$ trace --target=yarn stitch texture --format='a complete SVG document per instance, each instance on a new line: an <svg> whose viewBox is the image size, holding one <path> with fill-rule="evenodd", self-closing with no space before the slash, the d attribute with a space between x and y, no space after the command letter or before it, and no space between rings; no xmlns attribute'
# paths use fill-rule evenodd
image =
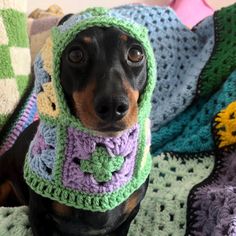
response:
<svg viewBox="0 0 236 236"><path fill-rule="evenodd" d="M151 157L149 152L150 140L150 129L148 118L151 108L151 97L155 86L156 70L155 60L146 28L122 16L101 8L95 8L73 16L64 24L53 29L49 38L36 59L35 66L36 79L35 86L37 93L37 102L40 119L40 125L37 134L31 144L25 164L24 173L25 180L34 191L44 196L73 207L93 211L106 211L114 208L125 200L144 183L151 169ZM105 27L116 26L138 40L144 48L147 62L147 83L139 103L138 124L116 137L100 137L95 135L93 130L84 127L80 121L70 113L60 83L60 61L61 55L66 46L74 39L79 32L93 26L100 26ZM56 142L52 143L53 138ZM99 146L103 144L104 148Z"/></svg>
<svg viewBox="0 0 236 236"><path fill-rule="evenodd" d="M199 81L198 89L200 96L206 97L210 95L217 90L236 67L236 46L235 39L236 29L234 26L236 23L236 11L235 13L236 4L229 7L224 8L214 14L214 21L216 32L215 40L217 42L214 49L214 53L210 57L209 61L202 71L200 76Z"/></svg>
<svg viewBox="0 0 236 236"><path fill-rule="evenodd" d="M235 144L229 148L216 152L216 162L213 171L210 176L193 188L190 193L188 201L187 230L186 235L228 235L233 236L235 231L235 211L236 207L235 202L236 193L235 176L236 154Z"/></svg>
<svg viewBox="0 0 236 236"><path fill-rule="evenodd" d="M0 8L0 89L1 87L0 96L0 156L8 150L14 143L18 136L34 119L36 108L34 101L33 94L29 92L30 78L30 55L29 42L27 32L27 18L26 14L27 6L27 1L23 0L19 2L16 0L10 0L6 1L1 1ZM13 115L15 119L11 119Z"/></svg>
<svg viewBox="0 0 236 236"><path fill-rule="evenodd" d="M101 183L110 181L112 178L112 173L120 170L122 165L123 165L124 159L122 156L115 156L117 157L111 159L107 152L104 148L97 148L97 150L93 153L90 161L88 160L82 160L81 163L81 168L82 172L86 173L92 173L96 181Z"/></svg>
<svg viewBox="0 0 236 236"><path fill-rule="evenodd" d="M227 106L227 108L218 113L215 119L214 127L215 129L215 136L216 142L219 148L221 148L229 146L235 143L236 143L236 102L233 102Z"/></svg>
<svg viewBox="0 0 236 236"><path fill-rule="evenodd" d="M27 33L27 29L26 4L26 0L23 0L21 6L12 0L10 1L2 1L0 8L0 85L1 89L0 94L0 98L1 102L0 107L0 131L6 123L9 118L12 114L18 103L23 96L28 86L29 81L30 67L30 54L28 37Z"/></svg>
<svg viewBox="0 0 236 236"><path fill-rule="evenodd" d="M163 111L153 101L152 120L153 124L152 129L152 153L162 153L155 158L148 191L142 207L130 230L130 235L145 235L149 236L164 235L215 235L235 235L235 176L234 111L236 76L234 54L233 45L235 41L232 25L236 20L235 5L215 13L213 17L209 17L196 26L187 36L187 42L191 41L191 45L196 46L192 41L192 36L200 42L206 42L202 46L205 62L201 62L199 68L195 66L201 59L198 49L195 54L187 53L191 47L185 53L183 48L185 44L182 30L190 31L183 27L172 11L165 8L147 7L134 5L120 7L107 12L117 14L122 12L126 19L130 14L133 20L137 19L139 23L147 27L151 43L155 51L155 56L157 60L158 79L156 88L159 92L153 97L162 96L163 88L159 89L161 81L165 79L165 72L169 75L170 70L167 64L166 71L163 67L171 56L165 58L165 53L170 53L173 48L168 50L169 45L173 47L171 40L176 43L176 51L178 46L178 38L184 53L183 57L179 58L175 57L177 63L192 54L191 60L183 60L185 69L192 61L197 71L191 83L193 94L187 92L187 102L179 105L178 110L172 110L171 118L163 119ZM54 193L52 199L64 199L60 202L68 202L68 197L72 206L74 202L87 206L91 205L92 199L81 201L65 189L58 191L53 184L49 186L46 177L38 178L47 173L51 181L57 182L62 180L63 172L58 171L58 167L62 167L63 160L49 162L45 157L40 164L39 173L29 170L32 186L49 197ZM52 82L54 88L54 74L50 75L52 66L44 67L44 61L47 56L41 53L37 58L35 69L38 75L35 88L38 93L42 92L44 83ZM73 28L79 21L89 19L92 13L85 12L76 19L72 18L68 20L67 25L62 25L58 30L66 34L69 25ZM33 149L36 154L43 152L54 145L46 135L41 139L37 148ZM71 117L60 124L66 128L55 131L59 141L64 140L66 143L68 132L66 122L73 121ZM54 130L55 122L50 122L55 118L40 114L45 118L41 124L40 129L44 130L44 124ZM178 68L174 62L173 69L173 81L177 80ZM57 34L51 34L50 43L45 51L54 49L53 35ZM162 40L158 40L158 34L152 38L152 29L160 33ZM62 157L65 153L66 148L62 145L58 152ZM170 42L166 30L177 32L181 28L179 35L170 33ZM175 94L175 87L169 86L169 94ZM61 108L60 99L51 108ZM78 130L92 137L92 131ZM139 127L139 137L142 137L143 126ZM226 65L222 64L226 54L228 55ZM214 150L214 154L207 154L203 151ZM144 142L149 143L150 139L147 134ZM69 128L77 130L78 123ZM104 191L111 200L113 195ZM182 77L184 81L186 73L181 73ZM176 101L182 101L181 97L176 97ZM148 153L148 147L142 153ZM139 161L140 166L146 161ZM31 161L25 166L29 168ZM97 14L101 10L92 12ZM227 45L232 45L232 50ZM56 93L56 98L61 97ZM74 161L81 164L80 160ZM167 17L161 18L162 14ZM157 121L162 122L160 126ZM104 209L108 206L104 204ZM161 114L160 119L157 115ZM161 49L162 45L165 50ZM95 191L103 191L99 189Z"/></svg>
<svg viewBox="0 0 236 236"><path fill-rule="evenodd" d="M153 165L149 180L149 186L138 215L131 224L130 230L128 235L131 236L143 235L148 236L163 236L168 235L177 236L181 236L185 235L187 224L186 219L187 203L189 191L193 186L202 181L212 172L214 165L214 155L210 153L190 155L178 155L171 153L163 153L153 158Z"/></svg>

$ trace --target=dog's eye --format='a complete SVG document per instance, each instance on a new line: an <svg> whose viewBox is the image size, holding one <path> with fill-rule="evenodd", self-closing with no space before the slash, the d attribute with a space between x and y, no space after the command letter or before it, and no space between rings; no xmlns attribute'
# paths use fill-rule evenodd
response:
<svg viewBox="0 0 236 236"><path fill-rule="evenodd" d="M144 57L144 54L141 48L142 47L133 47L129 49L128 54L128 60L132 62L133 63L137 63L142 61Z"/></svg>
<svg viewBox="0 0 236 236"><path fill-rule="evenodd" d="M85 60L84 53L82 49L75 49L71 51L70 51L68 56L69 60L73 63L83 63Z"/></svg>

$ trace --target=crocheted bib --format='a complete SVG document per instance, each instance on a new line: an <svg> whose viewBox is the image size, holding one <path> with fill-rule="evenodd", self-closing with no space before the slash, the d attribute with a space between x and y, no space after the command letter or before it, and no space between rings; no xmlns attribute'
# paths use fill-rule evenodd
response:
<svg viewBox="0 0 236 236"><path fill-rule="evenodd" d="M146 28L137 24L131 20L113 13L103 8L94 8L73 16L62 25L53 29L49 38L35 61L35 73L36 77L35 88L37 96L37 103L40 120L40 124L36 135L31 143L27 156L24 169L24 176L27 183L34 191L41 195L73 207L86 210L103 212L112 209L120 204L144 183L151 170L151 157L149 152L150 138L149 114L151 109L151 97L155 86L156 70L154 55L149 41ZM93 26L109 27L114 26L126 32L131 36L137 39L143 46L147 60L147 83L139 103L138 123L117 137L102 137L96 136L93 130L88 129L75 117L71 114L66 102L59 79L60 75L60 61L61 55L66 46L74 39L79 32Z"/></svg>

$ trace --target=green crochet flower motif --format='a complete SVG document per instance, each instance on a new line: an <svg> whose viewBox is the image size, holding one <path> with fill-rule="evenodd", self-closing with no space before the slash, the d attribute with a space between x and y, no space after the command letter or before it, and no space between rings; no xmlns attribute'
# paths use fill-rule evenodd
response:
<svg viewBox="0 0 236 236"><path fill-rule="evenodd" d="M108 9L101 7L96 7L92 8L89 8L85 11L88 12L92 15L95 16L99 16L108 14Z"/></svg>
<svg viewBox="0 0 236 236"><path fill-rule="evenodd" d="M121 169L122 166L124 161L124 157L120 156L111 157L108 153L105 148L101 147L97 147L95 152L92 155L90 160L82 160L81 163L80 167L81 171L93 174L93 175L97 182L108 182L112 177L112 173Z"/></svg>

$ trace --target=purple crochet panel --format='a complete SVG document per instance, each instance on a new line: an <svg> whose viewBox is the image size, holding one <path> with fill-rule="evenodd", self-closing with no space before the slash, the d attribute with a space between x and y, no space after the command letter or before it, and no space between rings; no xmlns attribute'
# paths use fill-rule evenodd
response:
<svg viewBox="0 0 236 236"><path fill-rule="evenodd" d="M50 146L47 144L46 143L43 137L40 133L41 132L37 132L35 138L37 140L32 147L31 152L33 156L38 155L39 155L45 150L49 149Z"/></svg>
<svg viewBox="0 0 236 236"><path fill-rule="evenodd" d="M65 155L65 159L63 167L63 172L62 181L64 186L75 190L82 191L88 193L104 193L111 192L119 188L127 183L132 177L134 169L138 143L138 134L139 132L138 125L136 125L118 137L101 137L91 136L86 133L77 130L72 128L68 128ZM119 155L124 157L124 162L120 170L113 173L111 180L105 183L98 183L94 178L92 174L82 172L80 168L79 160L86 160L90 159L91 155L95 150L97 145L105 147L111 158L114 158Z"/></svg>
<svg viewBox="0 0 236 236"><path fill-rule="evenodd" d="M236 217L234 217L231 222L230 225L228 232L228 235L231 236L236 236Z"/></svg>
<svg viewBox="0 0 236 236"><path fill-rule="evenodd" d="M55 127L50 127L45 125L41 123L35 136L32 142L31 143L29 151L29 157L28 161L31 168L34 172L44 179L51 180L53 179L53 175L54 169L56 143L55 139L56 135L56 131Z"/></svg>
<svg viewBox="0 0 236 236"><path fill-rule="evenodd" d="M236 236L236 150L232 151L223 153L222 155L217 157L216 167L213 175L208 179L209 183L207 184L203 184L196 189L191 195L192 200L190 204L191 212L195 215L191 221L192 216L190 214L190 228L189 235L204 236L210 235L219 236L227 235L230 236Z"/></svg>

